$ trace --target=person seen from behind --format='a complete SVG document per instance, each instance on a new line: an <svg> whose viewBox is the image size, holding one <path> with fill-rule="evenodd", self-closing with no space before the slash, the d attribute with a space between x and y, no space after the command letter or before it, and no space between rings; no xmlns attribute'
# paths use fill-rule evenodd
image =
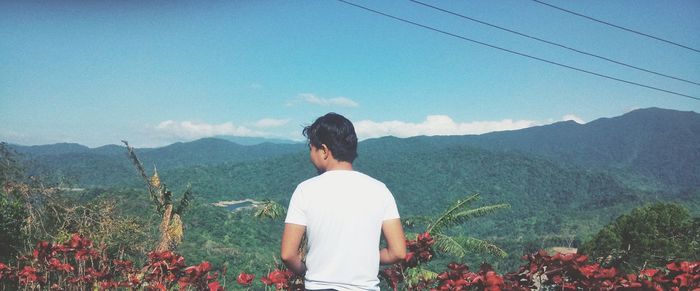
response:
<svg viewBox="0 0 700 291"><path fill-rule="evenodd" d="M297 274L304 276L305 288L309 290L379 290L378 270L380 264L391 264L404 260L406 253L405 238L398 211L393 195L383 183L365 174L353 170L353 162L357 155L357 137L352 123L340 114L328 113L303 129L303 135L308 139L310 160L317 170L319 175L302 182L295 189L289 203L281 245L281 258L287 268ZM307 234L308 253L304 260L300 251L303 234ZM380 238L383 234L387 247L380 249Z"/></svg>

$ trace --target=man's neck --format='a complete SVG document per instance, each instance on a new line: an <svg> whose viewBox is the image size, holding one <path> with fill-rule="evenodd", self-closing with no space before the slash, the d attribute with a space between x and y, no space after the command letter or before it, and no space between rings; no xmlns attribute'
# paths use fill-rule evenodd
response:
<svg viewBox="0 0 700 291"><path fill-rule="evenodd" d="M344 161L335 161L330 163L329 163L325 170L325 171L342 170L346 170L350 171L354 169L353 168L352 163Z"/></svg>

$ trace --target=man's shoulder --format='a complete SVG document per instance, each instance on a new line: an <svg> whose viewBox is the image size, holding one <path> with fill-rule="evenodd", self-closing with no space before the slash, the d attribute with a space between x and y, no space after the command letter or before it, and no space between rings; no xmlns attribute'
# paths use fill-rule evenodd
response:
<svg viewBox="0 0 700 291"><path fill-rule="evenodd" d="M374 185L380 187L386 187L384 183L381 181L364 173L356 171L330 171L308 179L301 182L298 187L312 187L316 185L324 185L329 184L336 185L345 183L349 183L357 185Z"/></svg>
<svg viewBox="0 0 700 291"><path fill-rule="evenodd" d="M385 186L385 184L381 181L373 177L361 172L355 172L358 178L359 179L363 180L369 183L373 183L378 185Z"/></svg>

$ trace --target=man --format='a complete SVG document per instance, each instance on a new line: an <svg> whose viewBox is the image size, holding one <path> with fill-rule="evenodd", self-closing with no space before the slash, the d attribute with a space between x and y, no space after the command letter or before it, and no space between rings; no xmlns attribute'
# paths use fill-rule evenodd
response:
<svg viewBox="0 0 700 291"><path fill-rule="evenodd" d="M378 264L392 264L404 259L406 253L405 238L395 201L391 193L383 183L353 169L352 164L357 155L357 137L352 123L340 114L328 113L303 129L303 134L308 139L311 161L318 171L319 175L303 182L298 185L290 200L281 246L281 259L290 270L305 277L305 289L310 290L379 290ZM305 232L307 236L308 253L304 262L299 250ZM385 237L387 248L379 248L381 234Z"/></svg>

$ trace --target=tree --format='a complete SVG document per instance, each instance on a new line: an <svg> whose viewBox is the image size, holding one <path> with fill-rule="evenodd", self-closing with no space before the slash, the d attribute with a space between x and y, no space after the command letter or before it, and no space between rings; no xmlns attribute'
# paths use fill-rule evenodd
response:
<svg viewBox="0 0 700 291"><path fill-rule="evenodd" d="M189 205L192 198L192 193L189 188L184 193L177 207L174 206L172 200L172 192L168 190L166 184L161 181L155 168L153 176L149 178L145 172L142 164L135 154L134 150L125 140L121 141L126 145L130 158L136 167L146 184L152 201L156 206L157 210L161 216L161 222L159 227L160 233L160 239L155 251L160 252L173 250L181 241L184 234L184 230L181 216L184 211Z"/></svg>
<svg viewBox="0 0 700 291"><path fill-rule="evenodd" d="M18 161L18 153L9 148L5 142L0 142L0 185L5 186L9 182L19 182L22 178L24 171L21 165Z"/></svg>
<svg viewBox="0 0 700 291"><path fill-rule="evenodd" d="M604 264L621 268L627 271L638 271L649 266L656 267L665 265L669 260L700 260L700 218L692 219L687 209L677 204L663 203L657 203L634 209L631 213L622 215L606 226L588 242L584 243L579 252L595 257Z"/></svg>
<svg viewBox="0 0 700 291"><path fill-rule="evenodd" d="M23 169L17 159L18 154L9 148L6 143L0 142L0 185L3 187L0 191L0 234L0 260L7 260L11 258L20 251L24 240L24 236L22 230L27 213L23 206L23 204L18 198L14 190L13 185L17 184L22 178Z"/></svg>

